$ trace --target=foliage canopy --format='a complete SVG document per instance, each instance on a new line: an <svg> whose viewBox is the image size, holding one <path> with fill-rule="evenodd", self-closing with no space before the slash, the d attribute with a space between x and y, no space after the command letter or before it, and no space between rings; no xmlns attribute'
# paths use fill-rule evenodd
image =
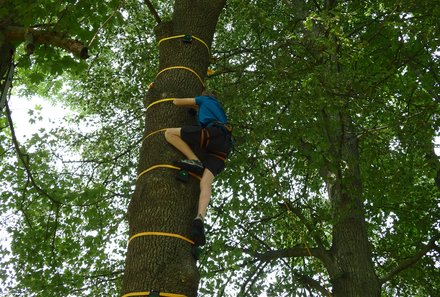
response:
<svg viewBox="0 0 440 297"><path fill-rule="evenodd" d="M332 246L332 229L339 217L329 200L326 186L333 177L323 175L323 168L335 160L327 134L339 128L326 116L343 112L351 117L359 147L359 163L362 191L359 195L364 207L374 266L382 285L382 296L436 296L440 294L439 263L439 211L440 163L434 151L435 140L439 135L439 29L440 7L427 0L406 2L384 1L339 2L330 10L325 6L335 1L243 1L229 0L221 17L215 37L211 67L216 72L207 78L209 86L217 90L234 126L236 150L217 183L210 214L209 242L200 261L203 277L200 290L202 296L288 296L313 296L333 286L323 263L316 258L294 254L296 248L314 249L318 236L327 250ZM0 24L52 28L91 45L89 60L81 62L63 51L49 46L39 46L30 57L18 46L15 58L18 64L14 91L22 95L41 94L73 110L61 126L31 135L17 147L5 116L0 119L1 201L2 224L12 239L11 250L2 248L1 276L4 282L1 292L8 295L49 296L63 294L67 296L116 296L119 292L126 241L125 212L133 190L138 148L144 122L143 97L158 68L156 41L153 34L155 22L144 3L137 1L80 1L73 3L66 1L1 1ZM171 7L163 1L152 1L162 18L171 17ZM37 110L30 113L30 121L47 114ZM340 171L349 168L342 162ZM409 266L401 265L413 259Z"/></svg>

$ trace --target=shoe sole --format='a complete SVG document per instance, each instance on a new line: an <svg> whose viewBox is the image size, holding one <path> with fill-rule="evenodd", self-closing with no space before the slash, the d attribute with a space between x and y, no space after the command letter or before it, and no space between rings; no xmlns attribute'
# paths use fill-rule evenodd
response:
<svg viewBox="0 0 440 297"><path fill-rule="evenodd" d="M196 246L202 246L206 244L206 237L203 224L204 223L200 222L194 221L192 228L192 238L195 243Z"/></svg>
<svg viewBox="0 0 440 297"><path fill-rule="evenodd" d="M201 176L202 175L203 175L204 170L205 169L198 166L188 164L183 162L178 161L174 162L174 165L183 169Z"/></svg>

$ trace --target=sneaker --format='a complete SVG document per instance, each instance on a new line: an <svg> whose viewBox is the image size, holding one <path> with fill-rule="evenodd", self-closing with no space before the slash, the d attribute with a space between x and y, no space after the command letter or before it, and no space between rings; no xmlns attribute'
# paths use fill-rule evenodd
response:
<svg viewBox="0 0 440 297"><path fill-rule="evenodd" d="M195 246L202 246L206 244L206 238L205 233L203 220L202 219L198 217L193 220L191 231L191 237L195 244Z"/></svg>
<svg viewBox="0 0 440 297"><path fill-rule="evenodd" d="M192 172L199 175L203 175L204 168L203 163L198 160L194 160L186 159L184 160L178 161L174 163L176 166L180 167L185 170Z"/></svg>

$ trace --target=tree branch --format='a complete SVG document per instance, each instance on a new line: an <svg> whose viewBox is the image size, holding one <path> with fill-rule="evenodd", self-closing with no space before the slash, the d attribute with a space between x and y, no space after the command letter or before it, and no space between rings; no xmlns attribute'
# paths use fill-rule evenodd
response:
<svg viewBox="0 0 440 297"><path fill-rule="evenodd" d="M159 24L161 23L161 19L154 7L150 0L144 0L145 3L148 7L150 11L154 17L158 25Z"/></svg>
<svg viewBox="0 0 440 297"><path fill-rule="evenodd" d="M82 59L86 59L89 57L88 53L88 49L82 42L65 37L65 35L61 33L48 30L32 28L28 28L13 26L9 26L4 28L4 32L6 39L10 42L24 42L26 36L32 35L33 39L35 43L52 45L63 49L71 53L75 56Z"/></svg>
<svg viewBox="0 0 440 297"><path fill-rule="evenodd" d="M120 1L120 2L116 8L115 8L113 12L104 22L96 31L93 37L89 43L88 46L89 48L92 45L100 30L103 29L110 20L110 19L114 17L118 11L122 6L123 5L123 1Z"/></svg>
<svg viewBox="0 0 440 297"><path fill-rule="evenodd" d="M102 284L104 283L108 283L113 282L117 280L122 278L122 276L116 276L112 278L108 277L109 278L100 278L92 284L88 286L83 287L70 291L69 293L73 294L74 293L84 292L85 291L96 288L97 286ZM121 274L124 272L122 271L118 271L114 274Z"/></svg>
<svg viewBox="0 0 440 297"><path fill-rule="evenodd" d="M266 262L278 259L288 258L303 257L314 257L320 260L330 275L334 275L339 273L339 269L334 263L329 255L328 251L322 248L318 248L304 247L301 245L292 247L278 250L273 250L262 253L252 253L248 251L255 259L259 261Z"/></svg>
<svg viewBox="0 0 440 297"><path fill-rule="evenodd" d="M321 250L323 249L315 248L291 247L293 248L289 248L275 251L269 251L261 254L255 253L254 257L261 262L267 262L278 259L282 258L295 257L304 257L313 256L319 259L327 266L326 262L330 260L329 259L325 251ZM304 285L316 290L320 292L324 296L329 296L330 292L317 281L305 275L300 275L295 273L295 277ZM334 265L331 262L330 265Z"/></svg>
<svg viewBox="0 0 440 297"><path fill-rule="evenodd" d="M251 289L255 282L260 276L264 269L268 264L269 263L266 263L260 262L253 273L251 273L241 286L240 292L239 292L238 296L244 296L248 295L246 293ZM250 284L248 288L245 287L247 287L249 282L250 282Z"/></svg>
<svg viewBox="0 0 440 297"><path fill-rule="evenodd" d="M379 280L380 284L382 285L387 282L391 280L396 275L404 270L409 268L415 264L424 256L431 250L436 248L437 247L435 243L440 239L440 234L436 234L436 235L432 237L428 243L421 248L419 252L415 254L410 258L405 260L399 264L390 272L384 277Z"/></svg>
<svg viewBox="0 0 440 297"><path fill-rule="evenodd" d="M317 248L307 248L300 246L296 246L294 247L277 250L273 250L262 253L254 253L253 256L260 261L266 262L282 258L303 257L307 257L312 256L324 261L325 256L325 252L321 249Z"/></svg>
<svg viewBox="0 0 440 297"><path fill-rule="evenodd" d="M7 117L11 133L13 143L17 154L19 159L25 168L25 170L31 183L40 194L46 197L56 205L58 205L62 204L62 203L50 195L40 187L37 184L34 178L29 165L29 155L23 153L20 148L18 141L16 137L10 110L9 107L7 100L5 103Z"/></svg>
<svg viewBox="0 0 440 297"><path fill-rule="evenodd" d="M331 292L330 292L324 287L320 284L320 282L308 276L304 275L296 275L296 278L305 286L307 286L321 293L322 296L331 296Z"/></svg>
<svg viewBox="0 0 440 297"><path fill-rule="evenodd" d="M315 228L310 221L306 219L302 212L299 208L295 207L289 202L285 200L281 203L279 204L280 208L281 206L286 207L287 211L292 213L300 219L300 220L306 228L313 238L318 246L321 250L324 250L324 245L319 234L316 234L315 229Z"/></svg>

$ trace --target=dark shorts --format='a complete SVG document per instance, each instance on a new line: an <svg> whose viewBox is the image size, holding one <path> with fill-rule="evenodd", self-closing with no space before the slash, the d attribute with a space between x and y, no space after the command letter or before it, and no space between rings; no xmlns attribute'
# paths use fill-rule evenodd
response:
<svg viewBox="0 0 440 297"><path fill-rule="evenodd" d="M186 126L181 128L181 137L191 148L207 169L208 169L216 176L225 168L225 161L231 151L232 145L229 135L222 126L211 126L204 128L200 126Z"/></svg>

